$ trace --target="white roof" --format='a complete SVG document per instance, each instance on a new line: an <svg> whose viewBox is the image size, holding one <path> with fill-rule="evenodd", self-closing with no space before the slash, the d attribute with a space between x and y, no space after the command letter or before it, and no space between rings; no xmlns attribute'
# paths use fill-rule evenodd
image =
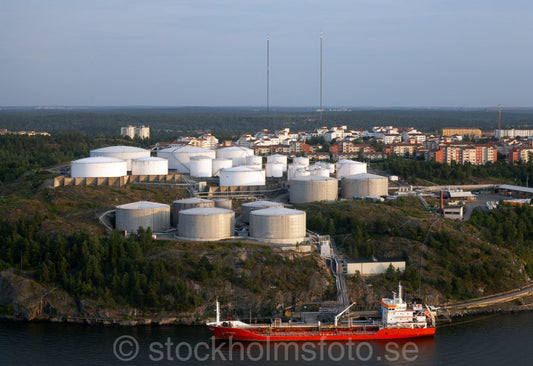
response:
<svg viewBox="0 0 533 366"><path fill-rule="evenodd" d="M106 157L89 157L87 158L80 159L73 161L72 162L72 163L81 164L95 164L114 163L125 163L125 160L120 159L116 158Z"/></svg>
<svg viewBox="0 0 533 366"><path fill-rule="evenodd" d="M242 204L242 206L251 207L268 207L279 206L283 206L283 204L278 202L266 201L252 201L254 202L250 202Z"/></svg>
<svg viewBox="0 0 533 366"><path fill-rule="evenodd" d="M186 198L178 200L175 200L174 203L182 203L186 204L195 203L203 203L214 202L214 201L206 199L196 198L197 197L193 197L189 198Z"/></svg>
<svg viewBox="0 0 533 366"><path fill-rule="evenodd" d="M163 152L181 152L185 153L192 152L196 153L200 152L211 153L214 151L209 149L194 146L186 145L182 146L181 146L166 148L158 151Z"/></svg>
<svg viewBox="0 0 533 366"><path fill-rule="evenodd" d="M358 180L378 179L387 179L387 177L377 175L373 174L365 173L360 173L362 174L357 174L343 177L343 179Z"/></svg>
<svg viewBox="0 0 533 366"><path fill-rule="evenodd" d="M206 156L194 156L189 159L193 160L214 160L210 157Z"/></svg>
<svg viewBox="0 0 533 366"><path fill-rule="evenodd" d="M212 207L196 207L198 208L193 208L179 211L179 214L194 215L198 216L205 215L212 215L231 214L235 212L232 210L220 208Z"/></svg>
<svg viewBox="0 0 533 366"><path fill-rule="evenodd" d="M92 150L90 151L93 152L118 152L122 153L131 152L144 152L148 151L148 150L132 146L126 146L121 145L117 146L112 146L100 148Z"/></svg>
<svg viewBox="0 0 533 366"><path fill-rule="evenodd" d="M217 149L220 151L242 151L253 154L254 150L245 147L239 146L231 146L229 147L225 147Z"/></svg>
<svg viewBox="0 0 533 366"><path fill-rule="evenodd" d="M272 216L280 216L301 215L306 213L304 211L285 208L283 207L270 207L272 208L267 208L263 209L255 210L250 213L250 215Z"/></svg>
<svg viewBox="0 0 533 366"><path fill-rule="evenodd" d="M168 160L163 158L157 157L144 157L140 158L132 159L135 161L164 161Z"/></svg>
<svg viewBox="0 0 533 366"><path fill-rule="evenodd" d="M142 210L151 209L166 208L170 208L170 206L168 205L154 202L144 201L137 201L139 202L135 202L127 204L117 206L115 207L121 209Z"/></svg>
<svg viewBox="0 0 533 366"><path fill-rule="evenodd" d="M307 176L301 176L290 179L293 181L328 181L333 180L337 181L337 179L335 178L322 176L316 175L311 175Z"/></svg>

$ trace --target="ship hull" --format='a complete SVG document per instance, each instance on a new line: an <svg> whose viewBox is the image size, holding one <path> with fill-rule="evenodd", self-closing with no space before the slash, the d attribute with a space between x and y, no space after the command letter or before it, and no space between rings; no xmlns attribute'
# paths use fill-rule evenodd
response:
<svg viewBox="0 0 533 366"><path fill-rule="evenodd" d="M246 341L345 341L384 340L424 337L433 336L435 333L435 327L421 328L390 328L378 329L373 332L347 329L337 330L301 330L295 329L282 332L277 332L280 334L262 334L256 331L253 327L249 328L237 328L208 325L216 338Z"/></svg>

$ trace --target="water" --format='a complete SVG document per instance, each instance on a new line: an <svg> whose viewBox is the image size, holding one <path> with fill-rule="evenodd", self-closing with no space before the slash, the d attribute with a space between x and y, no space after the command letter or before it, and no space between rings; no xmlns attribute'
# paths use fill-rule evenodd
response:
<svg viewBox="0 0 533 366"><path fill-rule="evenodd" d="M376 365L402 364L409 365L533 365L533 337L531 331L533 324L533 313L521 313L472 318L438 328L435 337L394 342L362 342L349 344L333 342L312 342L287 345L283 344L236 343L231 346L227 343L212 342L210 331L205 327L140 327L132 328L92 327L80 325L41 323L20 323L0 322L0 365L107 365L184 364L191 365L268 364L315 365L355 365L359 364ZM116 357L133 358L133 361L121 361ZM138 353L134 352L136 348L134 342L138 342Z"/></svg>

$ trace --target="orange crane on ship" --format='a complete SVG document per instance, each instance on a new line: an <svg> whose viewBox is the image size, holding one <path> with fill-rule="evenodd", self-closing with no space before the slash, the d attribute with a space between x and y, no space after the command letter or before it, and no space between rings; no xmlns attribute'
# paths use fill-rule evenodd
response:
<svg viewBox="0 0 533 366"><path fill-rule="evenodd" d="M483 110L488 111L498 111L498 129L501 130L501 112L505 110L505 111L516 110L532 110L533 108L522 108L518 107L502 108L500 103L499 105L498 103L498 108L486 108Z"/></svg>

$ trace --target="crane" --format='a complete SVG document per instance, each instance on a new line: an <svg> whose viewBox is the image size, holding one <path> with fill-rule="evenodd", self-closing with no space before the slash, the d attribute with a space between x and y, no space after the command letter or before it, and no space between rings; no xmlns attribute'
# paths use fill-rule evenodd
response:
<svg viewBox="0 0 533 366"><path fill-rule="evenodd" d="M500 131L501 127L501 112L504 110L532 110L532 108L517 108L519 107L503 108L502 109L501 104L498 104L498 108L486 108L483 110L488 111L498 111L498 128Z"/></svg>

